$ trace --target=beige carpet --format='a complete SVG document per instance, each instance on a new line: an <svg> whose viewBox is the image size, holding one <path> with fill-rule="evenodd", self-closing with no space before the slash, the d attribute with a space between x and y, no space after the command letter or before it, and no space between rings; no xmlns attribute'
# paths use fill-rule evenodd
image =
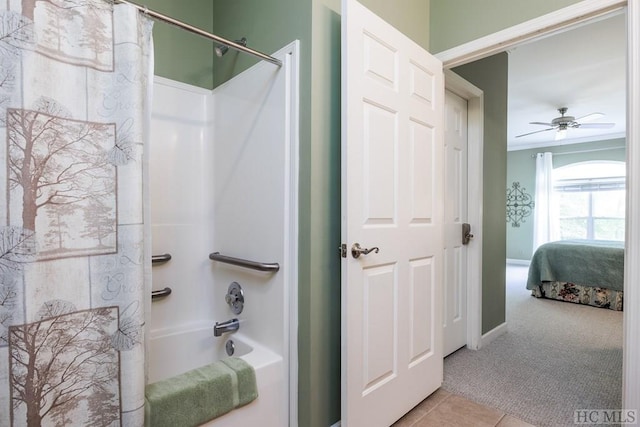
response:
<svg viewBox="0 0 640 427"><path fill-rule="evenodd" d="M622 381L622 312L564 302L533 298L525 288L527 268L508 266L507 271L507 332L479 351L461 349L444 359L444 389L498 409L537 426L573 426L573 415L575 409L620 409Z"/></svg>

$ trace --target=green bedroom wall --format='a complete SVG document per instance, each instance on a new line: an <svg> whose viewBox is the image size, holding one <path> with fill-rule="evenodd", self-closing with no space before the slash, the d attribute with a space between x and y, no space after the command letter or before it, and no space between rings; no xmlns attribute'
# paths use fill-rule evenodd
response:
<svg viewBox="0 0 640 427"><path fill-rule="evenodd" d="M430 52L437 53L535 18L581 1L579 0L488 0L431 0L431 11L429 25L431 43Z"/></svg>
<svg viewBox="0 0 640 427"><path fill-rule="evenodd" d="M482 254L482 334L486 333L505 322L505 279L506 231L504 226L506 219L506 194L504 190L506 178L507 136L507 108L508 58L506 53L501 53L454 69L452 70L479 88L484 91L484 115L483 193Z"/></svg>
<svg viewBox="0 0 640 427"><path fill-rule="evenodd" d="M555 168L578 162L597 160L605 160L626 161L625 139L614 139L612 140L555 146L543 147L532 149L513 151L509 151L507 155L507 189L511 188L514 182L519 182L528 194L535 197L535 154L543 152L551 152L558 155L553 157L553 164ZM510 223L506 223L507 235L507 258L515 260L530 260L533 252L533 214L522 221L519 227L513 227Z"/></svg>

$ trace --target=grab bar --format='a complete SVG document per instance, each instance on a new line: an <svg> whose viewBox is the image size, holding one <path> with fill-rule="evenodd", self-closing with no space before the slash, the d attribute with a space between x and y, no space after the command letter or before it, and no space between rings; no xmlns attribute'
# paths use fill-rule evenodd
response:
<svg viewBox="0 0 640 427"><path fill-rule="evenodd" d="M265 263L252 261L223 255L218 252L214 252L209 255L209 259L213 260L242 267L255 270L262 271L277 272L280 267L278 263Z"/></svg>
<svg viewBox="0 0 640 427"><path fill-rule="evenodd" d="M152 264L158 264L167 262L172 259L172 258L171 254L165 253L166 254L156 255L152 255Z"/></svg>
<svg viewBox="0 0 640 427"><path fill-rule="evenodd" d="M165 289L153 291L151 293L152 300L153 300L165 297L171 294L172 292L171 288L167 287L163 288Z"/></svg>

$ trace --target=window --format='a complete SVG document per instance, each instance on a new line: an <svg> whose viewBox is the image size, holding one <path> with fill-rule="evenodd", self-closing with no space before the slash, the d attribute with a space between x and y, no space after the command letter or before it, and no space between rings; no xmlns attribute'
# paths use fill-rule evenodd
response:
<svg viewBox="0 0 640 427"><path fill-rule="evenodd" d="M554 174L554 192L559 205L560 239L571 239L624 240L625 228L625 162L611 162L599 161L578 163L555 169Z"/></svg>

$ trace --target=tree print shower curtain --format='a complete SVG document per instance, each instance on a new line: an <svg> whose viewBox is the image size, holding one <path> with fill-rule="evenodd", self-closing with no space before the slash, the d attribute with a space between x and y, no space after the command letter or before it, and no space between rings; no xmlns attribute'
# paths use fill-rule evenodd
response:
<svg viewBox="0 0 640 427"><path fill-rule="evenodd" d="M150 256L143 245L145 233L143 177L152 63L151 22L132 7L101 0L2 0L0 6L0 383L0 426L140 426L144 424L144 320L149 286Z"/></svg>

